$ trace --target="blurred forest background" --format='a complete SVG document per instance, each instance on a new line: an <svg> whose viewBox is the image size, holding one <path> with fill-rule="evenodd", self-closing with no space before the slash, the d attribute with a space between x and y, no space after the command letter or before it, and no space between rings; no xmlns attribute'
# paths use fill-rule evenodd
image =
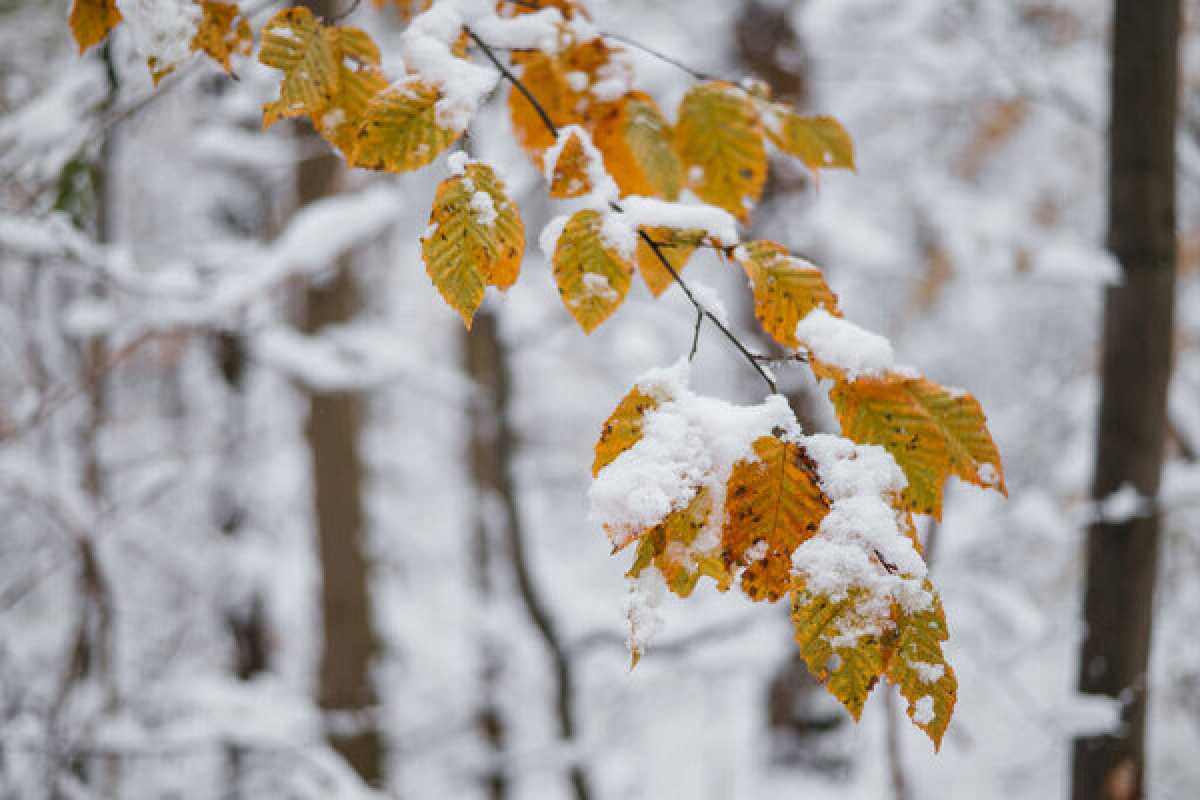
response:
<svg viewBox="0 0 1200 800"><path fill-rule="evenodd" d="M630 673L623 611L625 563L586 518L591 449L603 420L639 374L688 352L694 312L675 289L657 301L635 287L624 310L586 340L561 306L543 257L532 247L519 285L488 300L469 335L428 282L417 246L444 163L403 177L348 170L303 124L261 130L261 109L279 79L251 58L238 61L234 81L206 62L188 63L155 90L124 32L79 58L61 0L0 0L0 798L697 798L1053 798L1067 795L1073 738L1112 729L1115 702L1077 692L1088 523L1153 515L1162 527L1148 687L1148 796L1171 800L1200 797L1200 210L1200 2L1185 1L1180 34L1177 293L1165 471L1153 509L1133 490L1092 502L1105 289L1121 277L1105 243L1112 8L1097 0L610 0L590 4L598 22L714 75L761 77L801 109L838 116L856 140L858 172L811 175L793 163L777 163L753 228L821 264L850 317L892 338L900 360L980 398L1004 459L1011 499L952 484L943 521L921 529L951 625L948 655L960 678L959 708L938 756L891 695L880 691L856 726L795 657L786 609L753 608L704 584L690 601L667 600L665 632ZM551 213L537 173L509 135L503 86L470 129L474 154L503 165L533 239ZM760 382L706 330L693 377L703 391L744 402L761 400ZM748 340L756 337L744 277L709 252L687 270L720 290ZM812 380L785 366L778 377L807 429L837 427ZM669 63L636 52L641 87L673 110L690 81ZM360 7L350 17L388 51L406 22L396 7ZM259 25L276 5L245 6Z"/></svg>

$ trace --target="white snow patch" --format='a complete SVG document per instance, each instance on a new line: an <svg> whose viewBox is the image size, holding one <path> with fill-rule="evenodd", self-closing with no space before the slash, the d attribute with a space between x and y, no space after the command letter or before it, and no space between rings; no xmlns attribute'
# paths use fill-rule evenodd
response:
<svg viewBox="0 0 1200 800"><path fill-rule="evenodd" d="M885 337L872 333L850 322L834 316L823 308L816 308L797 324L795 335L815 358L845 371L848 379L852 381L861 376L879 376L890 370L895 362L891 344Z"/></svg>
<svg viewBox="0 0 1200 800"><path fill-rule="evenodd" d="M477 220L481 225L490 226L495 222L498 216L492 196L485 191L480 190L475 192L472 196L470 203L471 208Z"/></svg>
<svg viewBox="0 0 1200 800"><path fill-rule="evenodd" d="M695 205L673 202L638 196L630 196L622 200L622 207L630 225L634 227L662 227L680 230L702 230L707 237L724 246L737 245L739 240L736 219L724 210L706 204Z"/></svg>
<svg viewBox="0 0 1200 800"><path fill-rule="evenodd" d="M625 605L625 614L629 623L629 633L627 644L630 652L640 656L661 629L663 620L658 611L667 588L664 578L657 568L650 566L643 569L636 578L629 581L629 589Z"/></svg>
<svg viewBox="0 0 1200 800"><path fill-rule="evenodd" d="M446 163L451 175L456 176L460 176L464 175L466 166L469 160L469 155L464 151L460 150L450 153L446 158Z"/></svg>
<svg viewBox="0 0 1200 800"><path fill-rule="evenodd" d="M576 306L587 297L597 297L608 302L616 302L620 299L620 295L612 286L607 276L597 273L585 272L581 278L585 296L571 302Z"/></svg>
<svg viewBox="0 0 1200 800"><path fill-rule="evenodd" d="M201 6L189 0L117 0L116 5L122 16L125 28L130 31L135 48L143 59L153 59L157 70L169 69L187 59L191 53L190 44L195 35L201 16Z"/></svg>
<svg viewBox="0 0 1200 800"><path fill-rule="evenodd" d="M920 679L924 684L933 684L942 679L945 674L945 666L942 664L935 664L923 662L912 662L911 666L917 672Z"/></svg>
<svg viewBox="0 0 1200 800"><path fill-rule="evenodd" d="M552 260L557 246L558 241L562 234L564 228L569 219L569 215L561 215L551 219L543 229L538 237L539 247L548 260Z"/></svg>
<svg viewBox="0 0 1200 800"><path fill-rule="evenodd" d="M932 722L935 718L934 701L931 696L926 695L918 699L914 705L912 718L914 722L920 725L926 725Z"/></svg>
<svg viewBox="0 0 1200 800"><path fill-rule="evenodd" d="M1143 496L1131 483L1125 483L1116 491L1112 493L1096 504L1093 514L1093 520L1114 524L1121 524L1152 513L1154 505L1153 499Z"/></svg>
<svg viewBox="0 0 1200 800"><path fill-rule="evenodd" d="M618 253L623 260L632 260L635 254L638 235L634 227L630 225L624 214L612 211L604 211L600 231L600 236L604 243Z"/></svg>
<svg viewBox="0 0 1200 800"><path fill-rule="evenodd" d="M638 390L658 401L657 407L644 414L642 438L602 470L589 489L590 519L602 527L617 546L623 546L640 532L660 522L669 512L685 507L702 488L710 490L716 509L724 506L725 486L735 461L755 458L752 442L778 428L798 435L798 427L784 397L773 395L757 406L738 406L713 398L698 396L688 389L688 362L684 358L669 368L652 370L637 381ZM698 549L709 544L702 535L697 540Z"/></svg>
<svg viewBox="0 0 1200 800"><path fill-rule="evenodd" d="M797 440L816 463L821 487L832 503L815 536L801 545L793 555L793 566L804 577L809 591L840 599L856 588L867 589L856 611L864 620L887 620L893 601L911 613L928 608L933 598L922 586L928 567L901 528L899 514L888 501L906 486L905 476L891 455L880 446L856 444L847 439L829 434L817 434Z"/></svg>

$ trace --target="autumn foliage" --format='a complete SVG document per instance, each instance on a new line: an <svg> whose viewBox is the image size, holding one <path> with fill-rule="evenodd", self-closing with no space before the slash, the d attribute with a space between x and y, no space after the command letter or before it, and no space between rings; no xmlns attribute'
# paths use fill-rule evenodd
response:
<svg viewBox="0 0 1200 800"><path fill-rule="evenodd" d="M789 601L799 651L811 670L856 718L881 677L900 687L912 719L939 746L955 704L957 682L941 648L948 635L942 603L927 577L912 515L941 516L944 487L949 476L1005 493L1002 465L978 401L893 364L888 343L845 320L821 270L774 242L736 239L764 192L772 149L812 170L855 168L852 139L831 116L807 116L773 98L762 84L696 79L673 110L634 87L633 63L621 43L596 30L580 2L439 1L395 4L412 21L401 40L406 74L384 74L380 50L364 30L317 18L303 6L280 10L258 30L258 60L279 73L278 95L264 100L263 127L285 119L303 119L354 167L400 173L429 165L461 140L473 114L505 77L509 79L508 110L515 139L545 178L548 195L574 204L539 237L563 306L586 334L620 310L637 272L655 297L679 283L702 319L720 328L775 390L770 377L716 317L688 292L682 273L695 251L709 248L750 280L756 318L766 333L822 379L841 425L841 436L805 436L775 398L763 405L779 419L742 440L705 429L704 401L657 381L639 381L603 425L592 471L600 482L662 453L666 422L686 421L702 466L686 472L668 503L631 526L606 525L616 551L632 549L631 582L657 575L671 592L686 598L705 576L722 592L736 586L753 601ZM525 256L526 232L516 204L492 165L471 160L464 151L449 155L450 176L438 187L420 248L429 279L469 329L489 285L503 291L516 282ZM255 47L250 22L235 4L201 0L191 51L204 53L227 72ZM122 20L113 0L75 0L69 22L81 52L101 42ZM150 63L156 83L176 65Z"/></svg>

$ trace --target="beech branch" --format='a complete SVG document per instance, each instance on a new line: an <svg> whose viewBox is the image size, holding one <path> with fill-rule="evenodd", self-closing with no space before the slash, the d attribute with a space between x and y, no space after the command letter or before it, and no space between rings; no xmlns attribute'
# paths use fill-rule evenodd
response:
<svg viewBox="0 0 1200 800"><path fill-rule="evenodd" d="M779 391L774 380L756 356L713 314L703 307L663 253L660 245L639 227L638 236L651 250L696 310L698 317L708 319L733 345L766 383L773 395ZM557 139L559 134L557 127L545 109L532 93L495 54L494 50L473 31L468 27L466 31L469 37L500 72L532 105L547 130ZM609 202L610 209L619 213L625 212L617 202ZM699 329L697 324L693 345L692 356L695 351L695 341L698 337Z"/></svg>

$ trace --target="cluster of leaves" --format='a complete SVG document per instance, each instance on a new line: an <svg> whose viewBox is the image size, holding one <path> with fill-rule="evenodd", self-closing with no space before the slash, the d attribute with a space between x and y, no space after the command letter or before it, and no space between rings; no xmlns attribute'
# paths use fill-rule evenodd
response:
<svg viewBox="0 0 1200 800"><path fill-rule="evenodd" d="M949 475L1005 492L999 457L976 399L890 365L860 371L805 338L803 321L818 312L847 326L821 271L772 241L733 242L733 219L745 223L763 191L768 171L768 144L815 170L854 167L853 144L842 126L830 117L806 116L773 99L762 84L699 79L681 99L673 125L651 96L633 89L631 62L622 48L594 29L578 0L501 0L486 19L458 7L474 0L396 1L403 15L415 13L404 76L385 77L377 45L359 28L327 24L301 6L279 11L262 29L258 60L283 73L278 98L264 105L264 128L283 118L304 118L353 166L391 172L413 171L430 163L459 139L467 124L445 114L459 70L480 70L471 58L481 53L514 84L507 104L516 139L547 178L549 194L583 206L554 222L542 238L564 306L587 334L621 306L637 269L655 297L676 282L696 248L711 248L744 271L753 289L756 317L774 341L797 352L827 384L843 433L850 443L883 447L903 472L905 487L881 494L901 533L919 553L912 514L941 515L943 487ZM939 744L955 702L956 680L941 651L948 632L939 599L922 574L903 574L924 601L880 603L868 584L827 592L794 557L836 513L836 494L801 438L777 432L752 442L753 456L737 462L721 485L697 486L688 501L618 544L637 544L631 579L657 569L671 590L686 597L705 575L723 591L736 583L754 601L790 599L798 644L806 663L857 719L872 687L885 675L909 700L909 716ZM527 238L516 206L493 167L456 154L449 160L452 174L438 187L421 251L431 281L468 328L488 286L504 290L517 281ZM230 56L253 48L249 25L234 4L198 0L203 13L191 45L229 70ZM634 388L609 419L596 449L595 474L614 467L642 436L642 424L662 400ZM536 13L555 35L505 44L513 63L506 67L471 26L515 19ZM122 18L113 0L75 0L69 23L82 51L102 40ZM899 573L877 549L866 554L883 576ZM679 211L700 209L729 227L680 222L699 219ZM716 525L720 543L700 548L698 534ZM627 214L621 205L648 206L662 213L648 217ZM149 64L156 78L171 68Z"/></svg>
<svg viewBox="0 0 1200 800"><path fill-rule="evenodd" d="M189 44L190 52L204 52L227 73L232 74L231 56L236 55L249 55L253 48L253 37L249 22L235 3L228 3L217 0L195 0L195 5L199 7L199 19L195 33ZM81 53L102 42L123 19L115 0L74 0L69 17L69 25ZM174 69L174 65L160 65L151 57L148 64L155 85Z"/></svg>
<svg viewBox="0 0 1200 800"><path fill-rule="evenodd" d="M775 602L790 596L796 641L810 670L857 720L869 693L884 676L909 700L908 715L939 747L956 699L957 680L941 649L948 632L940 599L921 568L891 562L885 552L909 552L919 560L920 546L912 514L932 506L938 513L946 477L951 473L1004 492L998 457L977 402L916 377L889 376L835 380L832 393L843 427L845 451L819 464L810 439L779 429L752 441L752 455L736 461L717 487L699 477L688 500L638 531L609 531L616 552L636 544L636 556L626 576L637 581L648 568L657 570L670 592L689 597L702 577L711 578L722 593L736 584L753 602ZM650 419L676 399L639 384L626 395L604 425L595 450L593 476L600 478L607 469L622 469L621 457L639 444ZM829 561L806 562L805 544L822 535L861 544L870 575L829 591L820 570L832 568ZM862 445L882 446L908 483L902 492L885 486L873 497L856 497L840 508L850 484L844 469L868 469ZM631 639L635 665L641 654L636 633ZM879 531L899 540L880 547ZM847 518L865 529L844 531ZM861 503L875 503L874 518ZM702 545L706 531L716 535ZM864 527L882 519L869 533Z"/></svg>

